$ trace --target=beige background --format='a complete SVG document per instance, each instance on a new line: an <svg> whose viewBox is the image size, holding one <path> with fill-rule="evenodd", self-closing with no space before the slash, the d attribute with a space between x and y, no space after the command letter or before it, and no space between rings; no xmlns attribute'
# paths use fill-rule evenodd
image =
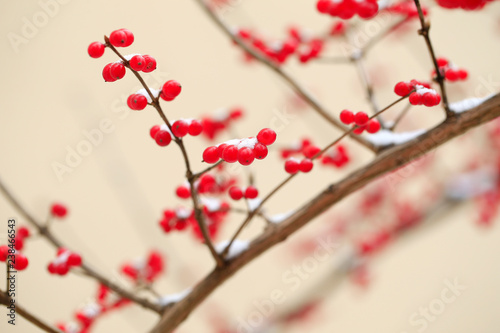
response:
<svg viewBox="0 0 500 333"><path fill-rule="evenodd" d="M108 51L102 59L92 60L86 54L86 45L117 28L126 27L133 31L136 39L129 52L149 53L157 59L160 76L155 86L172 77L183 84L182 96L165 107L170 118L198 116L224 106L241 105L248 111L246 119L235 128L243 136L249 136L273 122L276 114L290 111L290 91L279 78L258 65L243 66L240 54L191 1L83 1L73 0L59 6L57 13L16 51L8 40L8 33L20 34L24 17L30 21L42 9L37 1L0 2L0 14L2 80L0 92L0 176L36 217L43 219L51 202L59 199L70 206L70 217L54 226L54 232L110 277L121 262L144 254L151 248L157 248L168 256L168 275L156 286L163 294L178 292L196 283L210 268L212 263L207 251L186 235L163 235L156 224L163 208L177 205L172 189L180 182L183 172L179 151L173 147L161 150L149 138L147 130L160 119L151 109L137 114L127 110L123 98L135 91L137 84L130 72L122 81L106 85L101 78L101 67L116 58ZM474 205L465 205L448 216L444 222L397 243L375 260L372 266L373 281L366 293L346 280L312 321L288 332L415 332L408 319L411 314L440 295L445 280L457 279L468 288L428 328L425 332L498 332L500 328L500 269L498 265L500 230L497 224L485 231L473 224L475 216ZM471 79L450 89L450 99L456 100L494 89L481 83L490 78L500 81L498 66L500 5L496 3L480 13L446 12L434 7L432 37L440 54L446 55L470 71ZM251 302L268 297L273 288L285 290L290 287L281 280L282 273L293 265L291 250L307 234L315 235L329 220L321 217L305 230L244 269L215 293L189 319L177 332L213 332L207 320L215 306L222 308L229 322L246 316L255 309ZM69 318L94 293L95 283L79 276L53 277L44 268L55 252L42 240L38 239L28 243L26 253L30 259L29 269L18 276L18 301L51 323ZM369 55L368 63L378 84L377 93L381 106L393 101L392 85L399 80L428 77L430 64L423 40L413 32L398 38L388 38ZM331 20L318 15L313 8L314 1L286 1L240 0L224 15L229 22L242 25L258 25L261 31L279 37L289 23L296 23L320 32ZM337 112L343 108L368 109L353 67L318 64L303 68L292 62L290 70L331 109ZM328 170L298 179L269 204L270 212L279 213L303 202L323 187L326 178L332 182L346 173ZM68 146L74 149L85 137L81 132L95 130L103 119L109 119L115 127L72 172L59 181L51 166L56 161L64 164ZM279 139L284 144L300 136L309 135L322 145L328 143L337 134L310 110L306 110L280 128ZM105 317L96 326L94 332L144 332L155 323L155 317L136 307ZM259 187L264 194L284 176L276 157L270 157L264 162L254 164ZM456 158L460 146L456 143L439 150L439 165L432 179L447 176L450 170L460 170L462 159ZM436 109L416 110L402 126L408 129L428 125L438 120L442 114ZM323 264L278 310L300 300L323 274L329 264ZM15 328L9 327L2 313L0 332L39 332L20 317ZM200 170L199 156L205 143L198 139L188 139L188 145L195 169ZM349 143L356 157L349 171L368 161L370 156L355 144ZM1 220L19 216L4 200L0 198ZM229 235L240 219L235 217L226 223L224 234ZM256 222L245 236L257 233L263 226ZM328 52L339 53L338 44L333 44ZM477 151L478 143L473 142L467 148Z"/></svg>

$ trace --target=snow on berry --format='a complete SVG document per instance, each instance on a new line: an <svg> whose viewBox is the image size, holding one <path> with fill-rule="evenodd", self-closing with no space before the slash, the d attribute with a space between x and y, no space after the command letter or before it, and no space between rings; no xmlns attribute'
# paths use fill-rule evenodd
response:
<svg viewBox="0 0 500 333"><path fill-rule="evenodd" d="M155 251L151 251L146 258L140 258L123 264L121 268L121 272L136 282L146 281L150 283L154 281L165 269L165 265L163 257L159 252Z"/></svg>
<svg viewBox="0 0 500 333"><path fill-rule="evenodd" d="M417 84L415 87L416 90L410 94L409 99L410 104L415 105L424 105L428 107L434 106L439 104L441 100L440 96L434 89L430 89L423 86Z"/></svg>
<svg viewBox="0 0 500 333"><path fill-rule="evenodd" d="M50 274L66 275L71 267L77 267L81 265L82 261L81 256L77 253L76 253L64 248L59 248L57 253L57 257L53 261L48 264L47 268Z"/></svg>
<svg viewBox="0 0 500 333"><path fill-rule="evenodd" d="M446 80L451 81L449 82L454 82L462 80L466 80L468 76L468 72L464 69L458 67L445 58L438 58L437 61L439 70ZM434 77L437 73L433 70L432 74Z"/></svg>
<svg viewBox="0 0 500 333"><path fill-rule="evenodd" d="M161 124L163 125L157 125L153 126L150 130L150 135L155 141L158 145L162 147L167 146L169 145L172 139L172 134L171 132L166 124Z"/></svg>
<svg viewBox="0 0 500 333"><path fill-rule="evenodd" d="M321 159L321 163L324 165L332 165L338 168L345 166L350 160L350 158L344 145L337 145L326 152Z"/></svg>

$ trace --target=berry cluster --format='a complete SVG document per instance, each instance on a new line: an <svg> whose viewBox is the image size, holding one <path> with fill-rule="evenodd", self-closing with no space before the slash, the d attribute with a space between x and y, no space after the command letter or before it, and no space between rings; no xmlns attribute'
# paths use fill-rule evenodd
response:
<svg viewBox="0 0 500 333"><path fill-rule="evenodd" d="M140 282L145 281L150 283L154 281L164 270L164 261L162 256L159 252L155 251L151 251L147 258L141 259L126 263L121 267L121 272L136 282Z"/></svg>
<svg viewBox="0 0 500 333"><path fill-rule="evenodd" d="M337 145L337 146L330 149L324 154L320 162L324 165L332 165L338 168L342 167L347 164L350 160L349 156L345 147L345 146L341 145Z"/></svg>
<svg viewBox="0 0 500 333"><path fill-rule="evenodd" d="M331 16L338 17L342 19L350 19L356 14L360 17L364 19L369 19L374 17L378 12L379 7L376 0L318 0L316 6L318 11L323 14L327 14Z"/></svg>
<svg viewBox="0 0 500 333"><path fill-rule="evenodd" d="M466 10L479 10L483 8L488 2L492 2L494 0L437 0L438 5L444 8L450 9L454 9L459 8Z"/></svg>
<svg viewBox="0 0 500 333"><path fill-rule="evenodd" d="M267 40L249 30L240 28L235 30L235 35L252 47L262 55L270 60L279 64L285 63L291 56L296 55L301 63L305 63L313 59L318 57L323 50L324 42L322 38L315 38L306 32L296 27L292 27L288 29L288 36L283 40ZM248 59L252 59L250 55Z"/></svg>
<svg viewBox="0 0 500 333"><path fill-rule="evenodd" d="M249 186L245 188L238 187L236 186L232 186L229 190L229 195L232 199L237 201L243 198L248 199L253 199L257 198L259 192L258 192L257 188L253 186Z"/></svg>
<svg viewBox="0 0 500 333"><path fill-rule="evenodd" d="M300 171L300 172L307 173L311 171L313 167L313 162L311 159L307 158L300 160L296 158L292 157L289 157L285 162L284 167L286 172L290 174L294 174Z"/></svg>
<svg viewBox="0 0 500 333"><path fill-rule="evenodd" d="M168 146L172 140L172 136L180 138L185 136L188 134L193 136L197 136L202 133L203 127L202 123L200 121L193 119L182 119L172 122L172 132L166 124L153 126L150 130L150 135L156 142L160 147Z"/></svg>
<svg viewBox="0 0 500 333"><path fill-rule="evenodd" d="M218 134L229 127L235 120L240 119L243 115L243 110L238 107L231 108L218 110L214 115L210 116L206 116L202 117L203 133L207 138L211 140L215 138Z"/></svg>
<svg viewBox="0 0 500 333"><path fill-rule="evenodd" d="M394 92L398 95L403 97L409 95L409 100L410 104L415 105L424 105L429 107L437 105L440 103L441 99L440 95L433 89L431 89L429 84L420 82L416 80L409 81L405 81L399 82L395 85Z"/></svg>
<svg viewBox="0 0 500 333"><path fill-rule="evenodd" d="M174 230L180 231L184 230L191 224L196 222L194 215L194 210L181 207L174 210L168 209L163 212L163 218L159 223L162 228L164 232L168 233Z"/></svg>
<svg viewBox="0 0 500 333"><path fill-rule="evenodd" d="M57 253L57 257L53 261L48 264L47 268L50 274L66 275L71 267L76 267L81 266L82 260L80 255L67 249L63 248L59 248Z"/></svg>
<svg viewBox="0 0 500 333"><path fill-rule="evenodd" d="M294 143L287 147L281 149L281 156L285 159L293 155L303 153L305 157L307 155L305 154L310 155L310 152L315 151L315 150L320 151L319 147L313 146L311 140L306 138L305 138L298 142ZM309 147L313 147L314 148L309 148Z"/></svg>
<svg viewBox="0 0 500 333"><path fill-rule="evenodd" d="M27 257L21 253L15 250L14 251L13 245L3 245L1 246L0 247L0 262L5 262L9 259L9 266L11 262L13 267L16 270L20 271L26 269L29 263Z"/></svg>
<svg viewBox="0 0 500 333"><path fill-rule="evenodd" d="M54 203L51 207L51 215L56 218L63 218L67 215L68 211L67 207L63 204L59 203Z"/></svg>
<svg viewBox="0 0 500 333"><path fill-rule="evenodd" d="M218 233L223 222L225 221L230 208L230 206L226 201L213 198L203 197L201 200L203 206L202 210L207 224L208 233L210 238L213 239L217 237ZM199 227L198 223L194 222L192 225L192 230L195 237L199 240L203 242L204 240L203 235Z"/></svg>
<svg viewBox="0 0 500 333"><path fill-rule="evenodd" d="M343 110L340 114L340 118L341 122L347 125L354 124L355 128L354 127L353 133L358 134L362 134L365 130L371 134L375 133L379 131L381 127L379 122L375 119L370 119L366 113L362 111L355 113L349 110Z"/></svg>
<svg viewBox="0 0 500 333"><path fill-rule="evenodd" d="M227 189L235 184L236 180L232 177L228 178L224 177L215 177L210 174L204 174L194 183L194 187L199 194L221 194L228 190ZM191 194L190 186L187 181L182 185L178 186L176 189L176 196L182 199L186 199L190 198Z"/></svg>
<svg viewBox="0 0 500 333"><path fill-rule="evenodd" d="M203 153L203 158L204 162L212 164L217 162L221 159L229 163L239 162L241 164L245 166L249 165L256 159L264 159L268 154L268 146L274 143L276 139L276 132L268 128L264 128L258 133L256 138L236 139L225 142L215 146L211 146L205 149Z"/></svg>
<svg viewBox="0 0 500 333"><path fill-rule="evenodd" d="M440 72L443 74L446 79L447 80L452 82L462 80L466 80L468 76L468 72L464 69L459 68L444 58L438 58L437 61ZM433 71L433 76L435 76L437 72Z"/></svg>

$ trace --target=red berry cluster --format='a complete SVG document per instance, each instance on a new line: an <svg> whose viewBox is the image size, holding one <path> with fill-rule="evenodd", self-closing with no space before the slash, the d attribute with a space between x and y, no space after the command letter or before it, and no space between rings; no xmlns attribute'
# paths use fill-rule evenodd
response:
<svg viewBox="0 0 500 333"><path fill-rule="evenodd" d="M450 62L445 58L438 58L437 61L440 72L443 74L446 79L447 80L452 82L462 80L466 80L468 76L468 72L464 69L459 68ZM435 76L437 72L433 71L432 75Z"/></svg>
<svg viewBox="0 0 500 333"><path fill-rule="evenodd" d="M405 1L397 2L393 4L387 8L386 9L388 12L403 15L407 17L407 18L411 18L418 17L419 13L414 1L412 0L407 0ZM422 6L422 11L425 17L429 13L427 8Z"/></svg>
<svg viewBox="0 0 500 333"><path fill-rule="evenodd" d="M303 153L306 157L306 153L310 151L315 150L319 151L321 150L317 147L312 145L312 143L310 139L305 138L298 142L294 143L286 148L282 148L280 152L281 152L281 157L285 159L293 155ZM308 147L313 146L314 148L310 148Z"/></svg>
<svg viewBox="0 0 500 333"><path fill-rule="evenodd" d="M262 160L268 155L268 151L267 147L275 142L276 138L276 132L268 128L264 128L258 133L256 138L236 139L225 142L218 145L206 148L203 153L203 160L207 163L213 164L217 162L221 159L229 163L238 162L244 166L249 165L256 159Z"/></svg>
<svg viewBox="0 0 500 333"><path fill-rule="evenodd" d="M321 38L314 38L307 33L296 27L292 27L288 29L288 36L283 40L267 40L255 34L249 30L238 28L234 34L255 49L261 54L270 60L280 64L284 63L292 56L296 54L300 62L305 63L313 59L318 57L323 50L324 42Z"/></svg>
<svg viewBox="0 0 500 333"><path fill-rule="evenodd" d="M479 10L483 8L488 2L492 2L494 0L437 0L438 5L444 8L450 9L454 9L459 8L466 10Z"/></svg>
<svg viewBox="0 0 500 333"><path fill-rule="evenodd" d="M136 282L141 282L145 281L150 283L154 281L164 270L164 260L162 256L159 252L155 251L151 251L147 258L141 259L131 262L125 263L121 268L121 272Z"/></svg>
<svg viewBox="0 0 500 333"><path fill-rule="evenodd" d="M24 245L24 239L29 237L31 235L30 234L29 230L25 227L21 227L19 228L18 228L14 238L14 248L19 251L23 249Z"/></svg>
<svg viewBox="0 0 500 333"><path fill-rule="evenodd" d="M7 245L3 245L1 246L0 247L0 262L5 262L9 259L8 263L9 265L12 263L14 269L20 271L26 269L29 263L27 257L21 253L15 250L14 249L12 245L12 247Z"/></svg>
<svg viewBox="0 0 500 333"><path fill-rule="evenodd" d="M156 142L160 147L168 146L172 140L172 136L180 138L185 136L188 134L194 136L196 136L202 133L203 127L202 123L200 121L193 119L182 119L172 122L172 132L166 124L153 126L150 130L150 135Z"/></svg>
<svg viewBox="0 0 500 333"><path fill-rule="evenodd" d="M203 133L207 138L211 140L215 138L218 134L229 127L235 120L240 119L243 115L243 110L237 106L232 108L219 110L214 115L210 116L206 116L202 117Z"/></svg>
<svg viewBox="0 0 500 333"><path fill-rule="evenodd" d="M59 203L54 203L51 207L51 215L54 217L59 218L63 218L67 215L68 211L67 207L63 204Z"/></svg>
<svg viewBox="0 0 500 333"><path fill-rule="evenodd" d="M201 199L203 207L203 212L207 226L209 237L212 239L216 238L221 228L222 223L226 220L227 215L229 211L230 205L226 201L213 198L205 197ZM204 241L203 235L197 222L193 221L192 228L195 237L200 241Z"/></svg>
<svg viewBox="0 0 500 333"><path fill-rule="evenodd" d="M338 168L342 167L347 164L350 160L350 158L344 145L337 145L337 146L330 149L324 154L321 160L322 164L325 165L332 165Z"/></svg>
<svg viewBox="0 0 500 333"><path fill-rule="evenodd" d="M221 194L225 192L230 187L235 184L236 180L234 178L216 177L210 174L204 174L193 184L199 194ZM186 199L190 198L191 194L189 183L185 182L184 184L177 187L176 192L177 197L182 199Z"/></svg>
<svg viewBox="0 0 500 333"><path fill-rule="evenodd" d="M157 125L153 126L150 130L150 135L160 147L168 146L172 140L172 134L170 130L166 124L161 124L163 125Z"/></svg>
<svg viewBox="0 0 500 333"><path fill-rule="evenodd" d="M294 174L300 171L301 172L306 173L310 172L313 168L313 162L311 159L307 158L300 160L296 158L292 157L289 157L285 162L284 167L286 172L290 174Z"/></svg>
<svg viewBox="0 0 500 333"><path fill-rule="evenodd" d="M318 0L316 6L318 11L323 14L327 14L331 16L338 17L342 19L348 19L352 18L356 14L360 17L364 19L368 19L372 18L377 14L379 9L378 4L376 0Z"/></svg>
<svg viewBox="0 0 500 333"><path fill-rule="evenodd" d="M159 223L162 228L164 232L168 233L174 230L181 231L186 229L189 225L196 221L194 217L194 210L180 207L174 210L168 209L163 212L163 218Z"/></svg>
<svg viewBox="0 0 500 333"><path fill-rule="evenodd" d="M64 248L59 248L57 253L57 257L53 261L48 264L47 268L50 274L66 275L71 267L77 267L81 265L82 261L81 256L77 253L76 253Z"/></svg>
<svg viewBox="0 0 500 333"><path fill-rule="evenodd" d="M340 114L340 118L341 122L347 125L352 124L356 126L353 131L353 133L358 134L362 134L365 130L371 134L375 133L379 131L381 127L379 122L375 119L370 119L366 113L362 111L355 113L349 110L343 110Z"/></svg>
<svg viewBox="0 0 500 333"><path fill-rule="evenodd" d="M257 198L258 194L259 193L257 188L253 186L249 186L245 188L238 187L236 186L232 186L229 190L229 195L232 199L237 201L243 198L248 199L253 199Z"/></svg>
<svg viewBox="0 0 500 333"><path fill-rule="evenodd" d="M437 105L440 103L441 99L440 95L433 89L431 89L429 84L420 82L416 80L412 80L410 81L403 81L396 84L394 90L395 93L400 96L407 96L409 93L409 102L413 105L424 105L429 107Z"/></svg>

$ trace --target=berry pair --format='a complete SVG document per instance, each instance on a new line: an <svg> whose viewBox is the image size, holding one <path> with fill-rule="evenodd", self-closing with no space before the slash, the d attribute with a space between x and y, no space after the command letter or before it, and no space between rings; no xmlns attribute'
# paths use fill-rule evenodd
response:
<svg viewBox="0 0 500 333"><path fill-rule="evenodd" d="M202 123L201 124L198 120L192 119L179 119L181 120L177 120L172 123L172 133L177 137L183 137L187 135L188 134L192 136L197 136L202 133L203 128Z"/></svg>
<svg viewBox="0 0 500 333"><path fill-rule="evenodd" d="M308 158L301 160L297 159L293 157L289 157L285 162L284 167L286 172L290 174L295 174L300 171L300 172L307 173L311 171L313 167L313 162L312 160Z"/></svg>
<svg viewBox="0 0 500 333"><path fill-rule="evenodd" d="M151 251L147 258L142 259L138 260L124 264L121 269L122 273L129 277L133 280L137 282L146 281L150 283L154 281L164 270L164 260L161 254L155 251Z"/></svg>
<svg viewBox="0 0 500 333"><path fill-rule="evenodd" d="M159 224L166 233L176 230L181 231L186 229L189 225L191 223L196 221L194 217L194 211L191 209L182 208L178 208L174 210L168 209L163 212L163 217Z"/></svg>
<svg viewBox="0 0 500 333"><path fill-rule="evenodd" d="M316 5L318 11L323 14L327 14L338 17L342 19L348 19L352 18L356 14L360 17L364 19L369 19L373 17L377 14L379 8L376 0L319 0Z"/></svg>
<svg viewBox="0 0 500 333"><path fill-rule="evenodd" d="M27 257L21 253L6 245L2 245L1 247L0 245L0 262L7 262L9 265L12 264L14 269L20 271L26 269L29 263ZM9 256L13 256L13 258L11 257Z"/></svg>
<svg viewBox="0 0 500 333"><path fill-rule="evenodd" d="M232 199L237 201L243 198L248 199L254 199L258 196L258 192L257 188L253 186L249 186L245 188L238 187L236 186L232 186L229 190L229 195Z"/></svg>
<svg viewBox="0 0 500 333"><path fill-rule="evenodd" d="M368 115L364 112L360 111L355 114L349 110L343 110L340 114L340 118L341 122L347 125L352 124L356 126L353 131L353 133L358 134L362 134L365 130L371 134L375 133L379 131L381 127L379 122L375 119L370 119Z"/></svg>
<svg viewBox="0 0 500 333"><path fill-rule="evenodd" d="M66 275L71 267L76 267L81 266L82 260L80 255L67 249L63 248L59 248L57 253L57 257L47 266L49 273L61 275L61 276Z"/></svg>
<svg viewBox="0 0 500 333"><path fill-rule="evenodd" d="M448 81L453 82L467 79L468 75L468 72L464 69L459 68L444 58L438 58L437 60L438 66L440 71ZM435 71L433 71L432 75L436 75Z"/></svg>
<svg viewBox="0 0 500 333"><path fill-rule="evenodd" d="M395 85L394 92L398 95L403 97L409 95L409 100L410 104L415 105L424 105L429 107L437 105L440 103L441 99L440 95L433 89L431 89L429 84L420 82L416 80L409 81L405 81L399 82Z"/></svg>
<svg viewBox="0 0 500 333"><path fill-rule="evenodd" d="M59 218L63 218L67 215L68 211L67 207L63 204L59 203L54 203L51 207L51 215L54 217Z"/></svg>
<svg viewBox="0 0 500 333"><path fill-rule="evenodd" d="M157 66L157 62L156 61L152 56L148 55L132 54L134 55L127 55L123 57L128 61L128 66L133 70L138 72L141 71L145 73L149 73L155 70Z"/></svg>
<svg viewBox="0 0 500 333"><path fill-rule="evenodd" d="M268 128L264 128L258 133L256 138L236 139L225 142L216 146L212 146L205 149L203 153L203 160L208 163L212 164L218 162L221 158L228 163L238 162L244 166L249 165L256 159L264 159L268 154L267 146L274 143L276 139L276 132Z"/></svg>

